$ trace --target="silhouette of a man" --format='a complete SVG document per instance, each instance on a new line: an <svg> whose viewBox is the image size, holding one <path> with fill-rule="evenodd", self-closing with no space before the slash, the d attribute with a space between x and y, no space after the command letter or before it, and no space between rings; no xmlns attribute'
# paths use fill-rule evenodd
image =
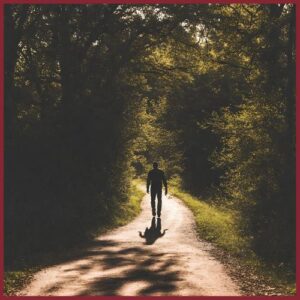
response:
<svg viewBox="0 0 300 300"><path fill-rule="evenodd" d="M159 169L158 168L158 163L154 162L153 165L153 169L148 173L147 182L147 193L149 193L149 187L151 184L151 199L152 215L155 216L156 214L156 210L155 199L157 195L157 214L159 218L161 214L162 200L162 184L164 185L165 189L165 195L167 195L167 182L163 171Z"/></svg>

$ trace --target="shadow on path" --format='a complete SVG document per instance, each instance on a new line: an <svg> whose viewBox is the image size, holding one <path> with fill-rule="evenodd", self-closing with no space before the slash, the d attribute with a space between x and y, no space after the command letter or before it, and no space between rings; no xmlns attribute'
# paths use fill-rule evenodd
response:
<svg viewBox="0 0 300 300"><path fill-rule="evenodd" d="M154 244L157 239L165 235L165 234L167 230L166 228L162 233L161 230L161 218L157 218L157 223L155 217L152 218L152 219L150 228L146 227L146 228L143 235L142 232L139 232L140 237L145 239L145 243L148 245Z"/></svg>
<svg viewBox="0 0 300 300"><path fill-rule="evenodd" d="M110 240L95 241L94 246L84 253L82 257L83 259L77 263L75 262L70 267L63 270L63 275L56 282L49 286L43 291L46 293L57 291L64 288L66 284L74 284L78 278L82 278L87 274L93 274L93 276L84 280L84 284L79 282L78 285L82 284L82 288L80 288L76 294L81 296L86 295L121 295L126 294L126 287L130 292L133 288L137 295L149 295L157 293L162 294L168 294L175 291L177 286L176 282L180 281L179 272L176 267L178 259L174 254L164 253L141 247L122 247L122 243L118 243Z"/></svg>

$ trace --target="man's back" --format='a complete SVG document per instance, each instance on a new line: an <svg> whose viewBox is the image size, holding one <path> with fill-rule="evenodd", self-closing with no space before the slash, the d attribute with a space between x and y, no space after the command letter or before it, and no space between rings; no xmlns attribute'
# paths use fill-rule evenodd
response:
<svg viewBox="0 0 300 300"><path fill-rule="evenodd" d="M158 189L162 189L162 184L164 183L165 185L165 178L164 173L162 170L158 169L152 169L148 174L148 181L151 186L151 190L153 188Z"/></svg>

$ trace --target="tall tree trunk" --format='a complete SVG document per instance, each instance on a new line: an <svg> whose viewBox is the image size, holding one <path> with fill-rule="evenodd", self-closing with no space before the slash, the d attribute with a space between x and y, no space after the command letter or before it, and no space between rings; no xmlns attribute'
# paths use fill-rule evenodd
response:
<svg viewBox="0 0 300 300"><path fill-rule="evenodd" d="M290 133L292 133L294 140L295 136L295 83L296 85L295 78L295 73L296 73L294 56L295 50L295 5L293 5L291 9L289 29L288 35L287 54L287 72L288 78L286 90L287 110L287 120Z"/></svg>
<svg viewBox="0 0 300 300"><path fill-rule="evenodd" d="M14 33L14 25L11 5L5 5L4 12L4 42L5 46L4 51L4 75L5 73L4 82L4 154L4 194L5 216L5 257L6 257L5 261L12 261L10 260L6 260L8 255L11 255L11 251L13 248L13 196L13 169L12 171L13 163L13 119L13 81L15 65L16 55L15 47L13 39Z"/></svg>

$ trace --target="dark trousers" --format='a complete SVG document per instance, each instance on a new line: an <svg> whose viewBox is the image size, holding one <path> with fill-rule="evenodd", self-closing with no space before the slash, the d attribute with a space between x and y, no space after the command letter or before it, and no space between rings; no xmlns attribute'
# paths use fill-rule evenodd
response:
<svg viewBox="0 0 300 300"><path fill-rule="evenodd" d="M159 217L161 213L162 201L162 189L151 189L151 201L152 213L155 214L156 212L156 210L155 199L157 195L157 213Z"/></svg>

